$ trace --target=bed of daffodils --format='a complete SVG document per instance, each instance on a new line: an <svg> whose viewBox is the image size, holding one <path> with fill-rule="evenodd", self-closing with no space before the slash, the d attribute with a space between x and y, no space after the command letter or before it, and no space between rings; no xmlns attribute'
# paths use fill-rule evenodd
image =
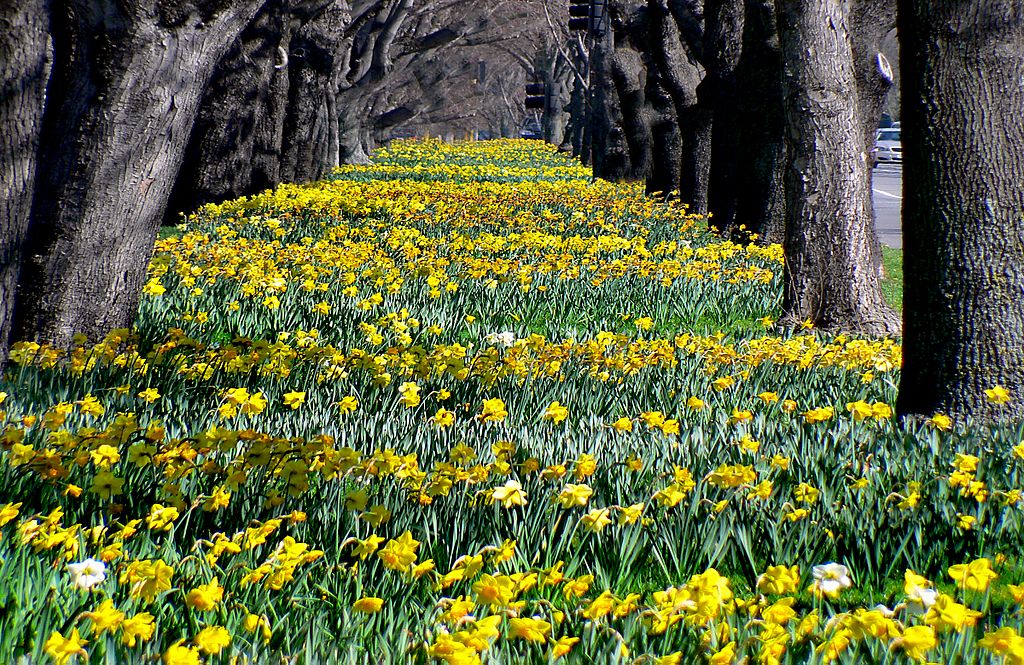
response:
<svg viewBox="0 0 1024 665"><path fill-rule="evenodd" d="M640 187L591 181L588 171L538 142L508 141L474 144L396 143L367 166L342 168L329 182L287 187L205 209L156 245L136 327L66 351L19 342L0 386L0 662L55 663L704 663L1022 663L1024 445L1020 427L956 429L942 413L918 423L899 423L891 416L901 352L897 343L774 329L782 269L780 248L721 243L679 205L645 197ZM1000 403L1016 397L993 385L989 398Z"/></svg>

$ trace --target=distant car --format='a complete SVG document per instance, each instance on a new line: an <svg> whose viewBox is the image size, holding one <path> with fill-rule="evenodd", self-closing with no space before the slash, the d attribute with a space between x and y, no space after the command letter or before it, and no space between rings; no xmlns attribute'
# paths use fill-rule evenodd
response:
<svg viewBox="0 0 1024 665"><path fill-rule="evenodd" d="M876 137L876 144L871 153L871 159L872 167L877 166L878 163L902 163L901 130L897 127L878 130Z"/></svg>
<svg viewBox="0 0 1024 665"><path fill-rule="evenodd" d="M524 139L528 139L537 140L543 139L543 134L539 129L531 128L525 128L520 131L520 138Z"/></svg>

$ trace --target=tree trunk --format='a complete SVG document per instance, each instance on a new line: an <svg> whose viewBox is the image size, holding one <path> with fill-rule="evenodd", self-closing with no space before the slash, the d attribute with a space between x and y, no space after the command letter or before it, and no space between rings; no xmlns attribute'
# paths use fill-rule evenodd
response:
<svg viewBox="0 0 1024 665"><path fill-rule="evenodd" d="M628 165L625 178L631 180L642 180L650 175L651 148L651 135L650 122L644 88L646 83L647 73L640 53L632 48L616 48L612 58L611 72L621 118L621 127L627 148Z"/></svg>
<svg viewBox="0 0 1024 665"><path fill-rule="evenodd" d="M655 67L648 75L647 98L651 106L651 172L647 180L647 192L651 194L656 193L667 195L678 188L682 158L682 147L679 127L671 97L665 89Z"/></svg>
<svg viewBox="0 0 1024 665"><path fill-rule="evenodd" d="M617 92L614 83L613 69L614 45L611 29L606 34L597 40L592 51L591 116L591 136L593 176L613 181L626 179L629 172L628 148L622 126L622 116Z"/></svg>
<svg viewBox="0 0 1024 665"><path fill-rule="evenodd" d="M355 117L356 109L365 107L357 104L347 103L340 104L342 114L339 120L339 151L341 164L366 164L370 161L368 153L364 150L362 131L359 118ZM346 101L359 98L354 94L345 95Z"/></svg>
<svg viewBox="0 0 1024 665"><path fill-rule="evenodd" d="M186 151L181 173L172 194L165 221L173 224L181 212L192 212L203 204L250 195L286 181L303 182L320 178L338 163L338 130L334 106L336 57L340 48L342 28L347 19L347 9L337 0L271 0L245 30L218 65L206 90Z"/></svg>
<svg viewBox="0 0 1024 665"><path fill-rule="evenodd" d="M739 144L738 108L740 92L735 74L741 58L744 23L743 0L706 0L705 5L705 21L703 61L707 72L701 85L708 101L711 115L711 155L708 182L708 208L711 214L711 224L725 236L730 237L736 234L737 198L743 195L738 188L738 158L740 151L747 148Z"/></svg>
<svg viewBox="0 0 1024 665"><path fill-rule="evenodd" d="M708 200L708 192L711 158L712 116L710 108L700 95L698 86L697 102L687 108L679 116L682 138L682 157L681 174L679 191L681 200L689 206L690 212L703 215L709 213Z"/></svg>
<svg viewBox="0 0 1024 665"><path fill-rule="evenodd" d="M699 103L697 89L702 79L703 70L697 63L696 57L688 48L679 17L674 14L667 0L648 0L651 59L659 73L661 82L673 103L679 134L679 164L672 166L673 176L678 173L677 182L667 191L678 190L680 199L689 206L692 212L702 214L707 212L707 182L710 160L711 116ZM665 177L660 173L656 179L661 180ZM665 166L658 166L658 170L664 170ZM662 187L660 181L656 188Z"/></svg>
<svg viewBox="0 0 1024 665"><path fill-rule="evenodd" d="M852 50L855 66L857 95L861 125L862 149L869 156L875 144L875 138L889 91L893 85L894 75L893 66L882 52L884 38L895 28L896 10L895 1L853 0L850 23L851 23ZM876 235L871 257L873 268L882 274L882 251ZM865 201L865 212L875 224L874 205L869 196ZM873 168L866 171L867 189L869 193L873 190Z"/></svg>
<svg viewBox="0 0 1024 665"><path fill-rule="evenodd" d="M784 319L790 323L808 320L825 329L855 331L875 335L891 335L899 331L898 318L885 302L880 289L878 272L872 268L872 256L875 233L870 215L866 215L865 200L870 198L865 170L869 168L863 150L847 9L844 0L780 0L779 34L786 65L785 108L789 151L786 179L786 272L783 309Z"/></svg>
<svg viewBox="0 0 1024 665"><path fill-rule="evenodd" d="M54 68L44 119L39 161L40 169L17 296L15 335L68 347L75 332L96 340L113 328L131 326L155 237L165 210L203 90L216 63L263 3L233 1L218 9L205 2L201 12L188 2L110 4L78 0L53 18Z"/></svg>
<svg viewBox="0 0 1024 665"><path fill-rule="evenodd" d="M573 82L573 72L560 54L556 54L547 64L544 69L545 79L545 87L549 97L542 120L544 140L559 147L565 140L568 121L567 107L570 100L571 91L570 87Z"/></svg>
<svg viewBox="0 0 1024 665"><path fill-rule="evenodd" d="M774 0L747 0L744 21L742 55L736 69L737 106L735 116L735 130L737 134L735 193L736 197L734 227L744 226L749 234L756 234L760 243L783 243L785 236L785 191L784 180L786 152L781 53L779 47ZM738 239L746 240L747 234L739 234Z"/></svg>
<svg viewBox="0 0 1024 665"><path fill-rule="evenodd" d="M328 138L327 153L328 167L332 169L340 165L340 113L337 103L337 95L332 85L332 89L328 90L326 98L328 130Z"/></svg>
<svg viewBox="0 0 1024 665"><path fill-rule="evenodd" d="M1024 135L1024 14L1016 0L976 0L958 3L936 3L923 0L899 0L899 25L904 169L903 232L905 259L904 363L897 406L899 413L930 415L937 412L989 421L1024 417ZM1010 402L999 406L984 393L998 384L1010 391Z"/></svg>
<svg viewBox="0 0 1024 665"><path fill-rule="evenodd" d="M256 193L280 181L280 157L288 84L287 49L291 38L292 22L290 8L281 0L272 0L242 33L236 42L218 65L202 100L183 160L181 171L169 201L165 223L176 224L180 213L191 213L204 204Z"/></svg>
<svg viewBox="0 0 1024 665"><path fill-rule="evenodd" d="M332 3L305 23L297 32L291 43L289 58L290 84L289 106L285 121L281 179L288 182L306 182L322 178L336 165L333 155L332 133L337 131L334 119L330 117L331 98L335 93L336 80L335 76L344 39L344 29L348 19L346 10L338 3Z"/></svg>
<svg viewBox="0 0 1024 665"><path fill-rule="evenodd" d="M21 264L21 248L29 225L37 164L37 153L41 129L46 88L51 66L49 36L49 0L24 0L20 2L4 3L0 8L0 365L4 361L9 344L15 304L15 296Z"/></svg>
<svg viewBox="0 0 1024 665"><path fill-rule="evenodd" d="M575 80L572 87L568 109L568 115L569 119L565 137L565 141L571 145L572 154L586 164L584 157L583 140L584 131L587 123L587 106L586 91L583 83L579 80Z"/></svg>

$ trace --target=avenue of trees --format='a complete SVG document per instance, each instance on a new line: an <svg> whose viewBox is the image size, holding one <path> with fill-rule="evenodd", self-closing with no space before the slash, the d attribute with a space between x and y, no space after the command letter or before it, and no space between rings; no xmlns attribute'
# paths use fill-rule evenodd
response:
<svg viewBox="0 0 1024 665"><path fill-rule="evenodd" d="M920 0L608 0L606 21L591 35L592 101L590 117L595 175L611 179L644 179L652 192L674 192L696 212L711 214L711 223L724 235L742 242L757 233L761 242L782 242L786 254L783 324L809 320L822 329L903 336L904 367L897 410L902 414L946 413L983 419L1024 416L1024 13L1013 0L938 3ZM880 293L881 253L874 229L870 153L883 108L896 80L900 83L904 163L903 221L905 292L903 317L890 309ZM1008 405L996 404L984 392L999 384L1015 396ZM898 63L886 58L884 45L897 28L901 48Z"/></svg>
<svg viewBox="0 0 1024 665"><path fill-rule="evenodd" d="M419 118L450 124L461 115L494 110L492 90L479 80L481 55L514 66L519 90L526 74L505 45L541 42L551 28L527 3L509 0L468 5L460 0L329 0L28 0L0 3L0 243L0 356L12 339L38 339L66 347L77 332L95 338L132 323L153 242L160 225L209 202L254 193L279 183L316 180L338 164L365 161L374 141L395 126Z"/></svg>
<svg viewBox="0 0 1024 665"><path fill-rule="evenodd" d="M157 229L204 203L252 193L280 183L316 180L338 164L366 161L369 151L395 128L411 127L450 138L485 126L490 135L517 135L523 118L522 85L531 81L545 84L544 137L591 164L598 178L646 181L648 190L676 196L737 242L782 242L786 252L782 324L810 320L821 329L903 337L905 359L898 408L901 414L1024 417L1024 79L1024 14L1015 0L938 3L921 0L598 0L588 31L568 31L568 3L561 0L201 0L22 0L0 4L0 358L13 339L35 339L66 347L76 332L95 338L132 322ZM905 310L901 319L881 298L881 250L874 231L870 153L884 104L898 81L904 136ZM1007 406L994 405L984 392L998 383L1015 397ZM885 55L895 29L900 41L899 61Z"/></svg>

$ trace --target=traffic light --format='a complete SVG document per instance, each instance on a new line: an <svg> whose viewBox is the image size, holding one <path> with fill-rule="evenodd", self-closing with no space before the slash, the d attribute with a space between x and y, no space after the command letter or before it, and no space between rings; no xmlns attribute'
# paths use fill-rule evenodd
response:
<svg viewBox="0 0 1024 665"><path fill-rule="evenodd" d="M546 107L546 96L545 83L527 83L525 87L526 94L525 105L526 109L531 110L544 110Z"/></svg>
<svg viewBox="0 0 1024 665"><path fill-rule="evenodd" d="M588 30L590 26L591 13L591 0L570 0L569 9L569 21L568 26L570 30Z"/></svg>

